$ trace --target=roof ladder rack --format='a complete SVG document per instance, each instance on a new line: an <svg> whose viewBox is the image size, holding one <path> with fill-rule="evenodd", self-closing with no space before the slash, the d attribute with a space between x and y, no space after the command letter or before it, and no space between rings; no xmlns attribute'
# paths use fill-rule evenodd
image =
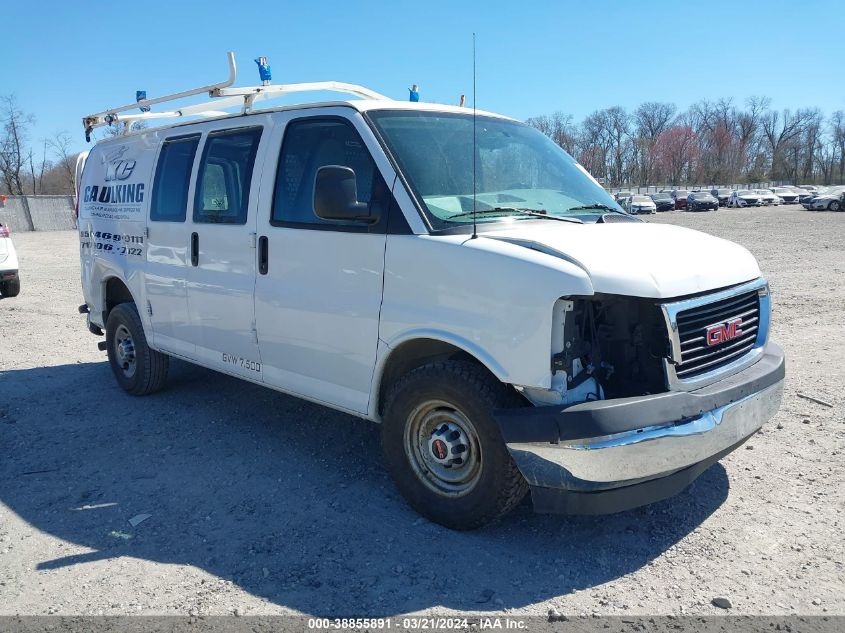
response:
<svg viewBox="0 0 845 633"><path fill-rule="evenodd" d="M142 99L126 105L110 109L83 117L86 141L90 142L90 137L94 128L115 124L121 122L127 123L157 119L193 116L208 118L232 115L222 109L241 106L241 114L249 113L256 101L276 99L289 94L299 92L325 91L346 93L366 99L377 100L391 100L387 97L364 87L353 84L331 81L289 84L250 86L231 88L237 77L237 67L234 53L230 51L227 55L229 70L229 77L221 82L203 86L151 99ZM207 94L209 100L168 111L154 112L150 111L130 114L120 114L139 108L148 108L153 105L195 96L203 93Z"/></svg>

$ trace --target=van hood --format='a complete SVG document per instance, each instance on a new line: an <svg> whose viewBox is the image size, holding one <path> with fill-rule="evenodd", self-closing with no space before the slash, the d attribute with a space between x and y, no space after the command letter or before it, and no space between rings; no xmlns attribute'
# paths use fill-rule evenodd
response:
<svg viewBox="0 0 845 633"><path fill-rule="evenodd" d="M756 279L761 275L756 259L743 247L705 233L675 226L642 222L579 224L538 220L517 220L512 227L481 234L483 238L511 243L571 262L584 270L591 280L595 292L653 298L670 298L708 291Z"/></svg>

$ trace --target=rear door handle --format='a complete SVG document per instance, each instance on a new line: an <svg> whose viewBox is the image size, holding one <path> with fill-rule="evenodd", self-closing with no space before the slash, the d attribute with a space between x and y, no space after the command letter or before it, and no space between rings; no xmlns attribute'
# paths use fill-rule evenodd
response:
<svg viewBox="0 0 845 633"><path fill-rule="evenodd" d="M198 266L199 256L199 238L198 233L194 232L191 235L191 263L194 267Z"/></svg>
<svg viewBox="0 0 845 633"><path fill-rule="evenodd" d="M269 257L268 250L268 238L265 236L260 236L258 243L258 272L265 276L268 272Z"/></svg>

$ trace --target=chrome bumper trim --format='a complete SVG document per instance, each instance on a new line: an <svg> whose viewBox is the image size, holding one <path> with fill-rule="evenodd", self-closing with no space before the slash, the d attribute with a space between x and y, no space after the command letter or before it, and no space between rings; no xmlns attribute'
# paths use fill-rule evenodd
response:
<svg viewBox="0 0 845 633"><path fill-rule="evenodd" d="M507 445L514 460L530 485L549 487L570 488L577 479L577 485L598 484L603 488L626 485L638 481L657 478L696 464L731 447L759 430L766 421L775 415L782 401L783 380L761 391L678 424L647 427L613 435L555 444L545 443L511 443Z"/></svg>

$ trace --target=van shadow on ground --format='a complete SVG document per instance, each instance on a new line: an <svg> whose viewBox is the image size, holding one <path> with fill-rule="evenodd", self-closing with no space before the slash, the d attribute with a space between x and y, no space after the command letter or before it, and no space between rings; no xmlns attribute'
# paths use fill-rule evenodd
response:
<svg viewBox="0 0 845 633"><path fill-rule="evenodd" d="M196 566L276 604L313 615L394 615L436 606L476 611L515 608L610 581L641 568L692 531L724 501L730 485L722 465L713 466L680 496L646 508L607 517L535 516L526 503L499 525L471 533L456 533L422 520L404 504L381 465L378 426L185 363L173 363L168 389L147 398L133 398L118 389L105 362L10 371L0 376L0 478L0 500L38 530L97 551L87 554L37 562L37 570L54 570L95 560L125 557ZM141 512L153 516L133 529L126 521ZM109 535L115 530L133 535L128 541Z"/></svg>

